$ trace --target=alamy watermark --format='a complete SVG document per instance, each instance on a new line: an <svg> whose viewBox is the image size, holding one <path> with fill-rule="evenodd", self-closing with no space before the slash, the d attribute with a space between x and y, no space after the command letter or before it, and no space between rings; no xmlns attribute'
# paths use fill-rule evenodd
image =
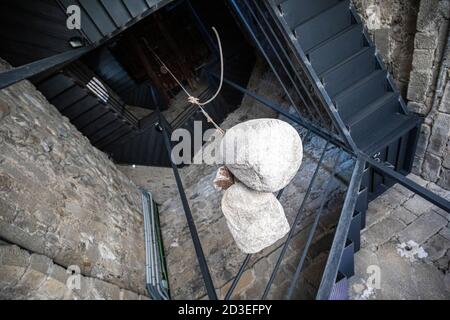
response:
<svg viewBox="0 0 450 320"><path fill-rule="evenodd" d="M217 129L209 129L203 132L202 125L202 121L194 121L193 133L186 129L180 128L173 131L171 136L171 140L174 144L172 149L171 158L174 164L178 165L187 164L205 164L209 165L238 164L251 163L263 155L260 151L261 145L255 143L256 139L248 138L257 136L256 131L253 135L251 128L242 129L236 128L230 131L224 136Z"/></svg>
<svg viewBox="0 0 450 320"><path fill-rule="evenodd" d="M80 30L81 28L81 10L79 6L77 5L70 5L69 7L68 5L66 12L68 16L67 20L66 21L66 25L69 30L75 30L73 29Z"/></svg>
<svg viewBox="0 0 450 320"><path fill-rule="evenodd" d="M66 272L70 275L69 276L66 282L66 284L67 288L73 291L76 290L81 290L81 270L79 266L75 265L72 265L68 267Z"/></svg>
<svg viewBox="0 0 450 320"><path fill-rule="evenodd" d="M381 268L377 265L369 265L366 270L366 273L370 275L369 276L366 282L366 284L368 288L377 289L381 289Z"/></svg>

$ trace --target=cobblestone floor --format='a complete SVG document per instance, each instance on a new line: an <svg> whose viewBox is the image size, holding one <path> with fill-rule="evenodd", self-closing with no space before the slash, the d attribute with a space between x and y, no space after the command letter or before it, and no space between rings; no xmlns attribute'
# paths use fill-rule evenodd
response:
<svg viewBox="0 0 450 320"><path fill-rule="evenodd" d="M370 203L367 215L367 225L362 234L362 248L355 256L355 276L350 279L350 299L450 299L450 273L449 269L450 251L450 214L431 204L400 185L396 185L383 195ZM445 190L414 175L408 176L421 185L450 200L450 192ZM374 269L379 278L379 286L368 285L368 281L373 284L377 284L373 275Z"/></svg>

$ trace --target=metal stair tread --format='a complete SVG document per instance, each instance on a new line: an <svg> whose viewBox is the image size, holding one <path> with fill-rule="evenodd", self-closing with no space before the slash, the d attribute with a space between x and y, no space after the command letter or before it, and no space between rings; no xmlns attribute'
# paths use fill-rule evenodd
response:
<svg viewBox="0 0 450 320"><path fill-rule="evenodd" d="M399 96L394 92L390 91L364 108L359 109L359 111L354 113L350 118L344 119L345 124L350 127L370 115L377 110L387 102L391 99L393 99Z"/></svg>
<svg viewBox="0 0 450 320"><path fill-rule="evenodd" d="M369 75L361 79L357 82L351 86L345 89L339 93L334 96L333 100L336 101L347 95L355 89L362 85L373 78L381 74L387 74L386 70L380 69L378 69Z"/></svg>
<svg viewBox="0 0 450 320"><path fill-rule="evenodd" d="M327 40L351 26L353 21L349 7L349 0L344 0L331 7L327 10L306 21L300 25L295 27L293 32L295 37L296 37L303 48L304 51L307 52L314 47ZM346 11L337 13L333 12L339 10ZM333 23L331 20L333 17Z"/></svg>
<svg viewBox="0 0 450 320"><path fill-rule="evenodd" d="M375 48L373 47L363 47L361 50L350 56L346 58L337 64L326 70L320 74L318 75L320 79L321 78L325 77L328 74L332 72L346 64L350 62L357 57L361 55L370 50L373 50L375 55Z"/></svg>
<svg viewBox="0 0 450 320"><path fill-rule="evenodd" d="M357 53L364 48L367 47L363 34L360 27L351 27L352 28L347 28L345 32L341 32L339 35L327 40L321 45L315 49L309 52L307 57L318 75L338 64L349 57ZM359 25L351 25L355 26Z"/></svg>
<svg viewBox="0 0 450 320"><path fill-rule="evenodd" d="M417 125L417 119L413 116L397 113L390 116L383 124L383 126L379 126L376 128L368 128L367 130L368 134L356 139L354 138L359 148L360 148L365 152L370 153L377 150L381 145L385 145L390 142L391 139L397 137L399 132L404 132L403 128L411 127L411 128Z"/></svg>
<svg viewBox="0 0 450 320"><path fill-rule="evenodd" d="M310 14L310 18L304 18L304 21L299 21L299 16L300 11L305 8L300 8L304 5L298 0L286 0L281 2L277 4L284 17L291 15L293 16L287 20L285 17L285 20L291 29L294 29L301 24L318 15L330 8L333 4L328 3L326 7L319 10L315 10L313 11L319 11L314 14L309 13L314 9L309 7L310 11L304 15ZM306 2L310 2L314 4L318 4L318 0L310 1L311 0L306 0ZM338 0L334 0L334 2L341 2ZM325 1L332 2L329 0L325 0ZM298 14L294 17L293 15ZM295 18L297 19L294 21Z"/></svg>
<svg viewBox="0 0 450 320"><path fill-rule="evenodd" d="M334 9L338 6L342 5L342 3L346 2L350 3L350 0L342 0L344 1L340 1L334 5L331 6L327 8L327 9L320 12L308 19L297 25L293 28L294 31L299 27L305 24L309 23L313 20L318 18L322 15L327 13L329 11Z"/></svg>
<svg viewBox="0 0 450 320"><path fill-rule="evenodd" d="M324 46L325 45L329 42L334 40L340 37L356 28L361 28L361 33L363 30L362 25L360 24L351 24L351 25L338 33L327 39L326 39L315 46L306 51L305 53L308 55Z"/></svg>

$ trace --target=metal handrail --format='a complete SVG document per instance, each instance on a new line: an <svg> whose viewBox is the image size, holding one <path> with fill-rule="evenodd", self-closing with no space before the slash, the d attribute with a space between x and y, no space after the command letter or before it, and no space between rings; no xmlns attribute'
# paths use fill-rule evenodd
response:
<svg viewBox="0 0 450 320"><path fill-rule="evenodd" d="M362 158L358 158L353 172L350 184L347 191L340 217L325 268L316 298L319 300L328 300L336 280L342 256L349 231L352 218L355 208L361 183L363 177L365 162Z"/></svg>
<svg viewBox="0 0 450 320"><path fill-rule="evenodd" d="M189 204L178 169L174 162L172 160L172 147L169 136L170 129L170 125L158 109L160 121L159 123L161 127L166 149L173 171L179 193L191 236L204 283L209 299L213 300L217 300L217 296L213 282L205 256L203 250Z"/></svg>

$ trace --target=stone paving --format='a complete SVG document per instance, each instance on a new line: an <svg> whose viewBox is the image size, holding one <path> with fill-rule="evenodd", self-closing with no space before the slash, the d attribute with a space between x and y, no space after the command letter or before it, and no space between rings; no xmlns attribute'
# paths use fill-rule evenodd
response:
<svg viewBox="0 0 450 320"><path fill-rule="evenodd" d="M350 299L358 299L446 299L450 299L450 214L428 202L412 192L397 184L381 196L370 203L367 215L367 225L361 234L362 242L361 249L355 256L355 275L350 281ZM411 174L409 177L421 185L450 200L450 192ZM373 280L372 271L374 266L379 268L380 281L379 289L368 284L367 279Z"/></svg>

